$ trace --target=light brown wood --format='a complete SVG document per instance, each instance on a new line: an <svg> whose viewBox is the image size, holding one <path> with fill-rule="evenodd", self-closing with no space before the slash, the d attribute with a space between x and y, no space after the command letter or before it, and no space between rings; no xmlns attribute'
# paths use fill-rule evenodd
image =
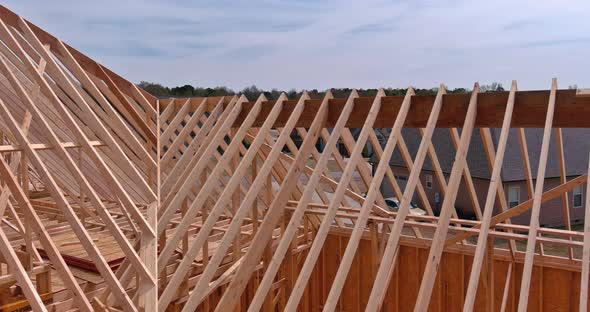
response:
<svg viewBox="0 0 590 312"><path fill-rule="evenodd" d="M476 84L473 90L464 126L462 128L462 133L461 138L454 161L448 185L447 193L443 201L441 211L436 230L433 237L432 245L420 287L420 290L416 302L415 311L426 311L430 302L430 298L435 279L437 274L442 252L444 247L444 242L448 232L448 228L453 206L455 202L462 174L466 165L466 158L477 113L477 105L478 101L479 85Z"/></svg>
<svg viewBox="0 0 590 312"><path fill-rule="evenodd" d="M586 195L585 207L586 207L585 213L584 224L584 241L582 256L581 281L580 288L580 292L579 311L586 311L588 303L588 280L589 276L590 254L590 196ZM588 175L588 179L586 185L590 185L590 175ZM589 163L588 168L590 171L590 154L589 157Z"/></svg>
<svg viewBox="0 0 590 312"><path fill-rule="evenodd" d="M397 143L398 139L401 134L401 129L405 121L405 117L410 108L411 98L414 94L413 88L408 88L402 105L401 112L395 120L390 136L386 145L381 159L368 191L365 202L361 208L359 219L357 221L341 261L338 271L324 307L324 311L330 311L335 309L341 291L344 285L344 280L350 268L354 256L358 247L358 243L367 221L368 216L385 173L386 168L389 167L389 160ZM402 196L400 212L405 202L406 198ZM409 182L410 187L405 190L408 191L413 185ZM375 120L373 117L370 127ZM378 94L375 100L380 99ZM372 129L367 130L372 131Z"/></svg>
<svg viewBox="0 0 590 312"><path fill-rule="evenodd" d="M233 176L229 182L220 198L224 199L217 202L210 212L201 230L191 245L187 254L188 256L184 258L180 265L180 269L175 273L169 285L161 295L159 304L163 309L174 293L175 288L170 286L182 280L192 260L201 247L211 229L223 211L224 207L227 203L229 196L246 170L249 164L256 154L258 148L263 142L265 135L258 135L252 143L251 148L246 154L245 159L236 170L239 174ZM215 266L219 265L225 253L219 251L228 248L233 239L232 234L238 231L241 221L237 222L241 215L245 216L249 205L244 204L249 202L250 206L258 193L256 189L260 190L262 184L272 167L272 163L268 161L260 168L257 176L240 207L238 208L231 225L218 248L218 252L213 256L208 265L199 282L203 288L207 285L205 280L216 271ZM287 138L287 133L283 132L279 138L280 142L276 143L272 148L271 153L278 154ZM269 118L269 123L260 131L268 131L274 119ZM293 125L298 117L296 112L291 119ZM280 103L274 107L277 114L280 110ZM300 102L299 108L303 108L303 101ZM293 128L287 128L288 131ZM199 293L194 290L193 293Z"/></svg>
<svg viewBox="0 0 590 312"><path fill-rule="evenodd" d="M446 94L442 85L435 96L414 95L411 87L405 96L386 96L383 89L336 98L329 92L320 100L304 92L299 99L257 97L250 100L241 95L158 99L20 16L0 5L0 257L0 310L31 309L37 311L359 311L454 310L458 309L568 311L587 307L590 228L572 232L572 224L583 211L570 208L568 192L586 187L590 180L584 170L568 177L566 169L579 169L568 153L578 150L564 144L565 128L590 128L590 97L575 90L558 90L554 80L549 90L517 91L514 84L509 92L483 92ZM501 177L509 149L519 148L523 166L523 180L529 196L510 209ZM448 128L456 156L453 164L432 139L435 129ZM491 179L478 175L481 168L467 167L466 159L476 152L486 156ZM564 230L540 225L538 219L556 211L563 215ZM525 137L525 127L545 127L541 147L538 140ZM541 157L535 182L528 151L541 148ZM552 189L543 190L549 164L558 164L559 176L551 177ZM423 184L426 156L436 181L430 188ZM474 128L479 128L481 143L477 150L469 147ZM548 144L555 130L557 153L550 155ZM458 209L474 212L475 220L462 219ZM508 132L517 134L520 147L510 146ZM435 192L443 196L441 215L437 214ZM420 132L418 139L401 137L405 130ZM523 220L532 211L531 224L510 223ZM425 212L409 209L414 200ZM499 139L489 129L502 127ZM384 194L400 199L396 207ZM527 244L526 253L515 248Z"/></svg>
<svg viewBox="0 0 590 312"><path fill-rule="evenodd" d="M386 285L388 285L393 269L394 262L393 261L399 241L400 236L403 229L403 225L405 218L409 213L409 207L414 188L417 184L422 166L427 154L428 147L431 143L432 136L435 128L442 105L442 99L445 92L445 88L442 84L438 90L436 99L418 149L417 155L415 157L414 162L400 205L397 218L392 230L388 235L386 246L373 285L366 310L369 311L376 311L380 309L386 292Z"/></svg>
<svg viewBox="0 0 590 312"><path fill-rule="evenodd" d="M300 149L299 153L292 164L286 177L265 216L260 226L259 230L252 240L252 246L245 255L243 264L237 271L235 276L228 286L228 290L222 297L215 311L225 311L234 307L245 285L251 274L255 264L260 260L263 250L270 238L270 234L278 222L287 202L292 189L292 185L296 183L299 178L299 173L304 161L314 146L322 128L324 127L327 116L327 105L328 101L323 101L318 110L318 112L309 130L309 134L305 139ZM195 307L192 303L197 302L189 300L183 310L188 312ZM198 297L193 294L191 299Z"/></svg>
<svg viewBox="0 0 590 312"><path fill-rule="evenodd" d="M318 161L312 175L305 188L304 192L283 233L281 239L267 268L261 284L250 305L249 311L259 311L283 260L284 256L288 249L292 248L291 243L302 220L305 210L318 183L321 175L328 162L329 158L332 154L342 130L353 108L354 98L354 91L350 96L343 111L324 148L322 155ZM337 203L341 201L333 197L332 202ZM347 165L351 165L354 160L352 157ZM338 196L338 190L334 196ZM357 150L353 150L353 156L354 154Z"/></svg>
<svg viewBox="0 0 590 312"><path fill-rule="evenodd" d="M481 224L481 229L478 238L476 250L469 279L469 282L463 307L463 311L471 311L474 305L484 256L487 246L489 226L494 208L495 199L495 195L501 182L501 170L507 143L515 100L516 82L513 80L507 105L507 109L504 115L504 120L498 144L498 149L495 156L492 174L484 208L484 213Z"/></svg>
<svg viewBox="0 0 590 312"><path fill-rule="evenodd" d="M567 174L565 161L564 150L562 129L558 127L555 131L559 163L560 179L560 183L563 184L567 182ZM567 230L571 230L571 222L569 202L568 193L564 192L561 197L561 202L565 227ZM573 249L569 249L569 256L572 260L574 255Z"/></svg>
<svg viewBox="0 0 590 312"><path fill-rule="evenodd" d="M541 200L545 178L545 173L552 126L553 124L553 117L555 110L557 82L554 78L551 85L551 93L549 100L543 136L543 141L541 147L540 157L535 188L535 192L533 198L533 206L531 212L531 219L526 251L525 262L522 275L518 308L518 312L523 312L527 310L531 280L533 261L539 224L539 217L541 205Z"/></svg>

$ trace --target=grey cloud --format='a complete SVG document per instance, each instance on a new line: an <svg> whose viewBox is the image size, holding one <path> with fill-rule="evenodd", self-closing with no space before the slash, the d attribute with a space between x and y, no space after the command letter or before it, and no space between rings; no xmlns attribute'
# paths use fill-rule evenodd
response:
<svg viewBox="0 0 590 312"><path fill-rule="evenodd" d="M587 32L590 22L584 15L590 8L590 2L583 0L568 0L568 5L558 5L552 0L497 1L493 2L410 0L389 1L381 0L354 1L348 0L312 1L279 0L223 1L105 0L100 2L76 1L4 0L6 6L132 81L148 80L173 85L195 82L202 86L226 85L235 89L256 83L259 87L288 89L292 88L363 87L387 86L404 87L410 84L422 88L433 87L442 82L449 85L471 87L474 81L508 81L518 79L520 89L545 88L551 77L558 76L561 85L576 84L581 87L590 86L590 79L582 69L590 67L590 41Z"/></svg>
<svg viewBox="0 0 590 312"><path fill-rule="evenodd" d="M521 45L522 47L531 48L554 47L561 47L575 45L586 45L590 44L590 37L583 38L562 38L542 40L533 41L525 42Z"/></svg>
<svg viewBox="0 0 590 312"><path fill-rule="evenodd" d="M395 30L395 27L386 23L368 23L370 24L366 24L355 27L347 31L346 34L350 34L354 35L363 34L380 33L389 32Z"/></svg>
<svg viewBox="0 0 590 312"><path fill-rule="evenodd" d="M518 20L503 25L500 29L503 31L517 31L527 27L533 26L538 24L538 22L533 20Z"/></svg>

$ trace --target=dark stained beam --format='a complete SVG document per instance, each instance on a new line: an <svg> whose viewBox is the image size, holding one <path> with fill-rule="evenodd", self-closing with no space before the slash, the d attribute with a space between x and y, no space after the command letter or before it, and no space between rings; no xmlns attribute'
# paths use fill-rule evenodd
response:
<svg viewBox="0 0 590 312"><path fill-rule="evenodd" d="M576 95L576 90L558 90L556 100L556 110L554 118L554 128L590 128L590 97L586 96ZM515 128L539 128L543 127L550 91L523 91L517 92L512 122L511 126ZM505 110L509 92L494 92L478 94L478 109L475 127L500 128ZM437 125L440 128L461 127L464 122L470 94L448 94L443 97L443 105ZM410 128L425 127L435 96L413 96L411 108L406 120L405 127ZM404 96L389 96L383 98L382 107L374 128L388 128L392 126ZM363 97L355 99L355 107L347 124L348 128L361 128L366 117L373 99L369 97ZM302 127L309 127L321 100L307 100L306 108L297 126ZM344 105L346 98L330 100L328 120L326 126L333 127ZM277 120L275 127L283 127L297 100L290 100L285 103L285 108ZM263 102L263 109L253 127L261 126L275 101ZM254 103L249 101L236 122L236 128Z"/></svg>

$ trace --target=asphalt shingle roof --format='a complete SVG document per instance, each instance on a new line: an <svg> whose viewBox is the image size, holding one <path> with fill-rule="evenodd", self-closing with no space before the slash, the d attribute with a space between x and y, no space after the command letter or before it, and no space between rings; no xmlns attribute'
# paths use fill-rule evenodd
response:
<svg viewBox="0 0 590 312"><path fill-rule="evenodd" d="M572 129L562 129L567 176L574 176L585 174L588 166L588 157L590 150L590 129ZM519 143L516 129L511 129L510 131L502 169L502 181L508 181L524 180L525 176ZM472 177L489 179L491 174L479 130L475 128L471 141L467 157L467 161ZM432 140L443 172L450 173L455 158L455 150L449 129L436 128ZM543 129L525 129L525 134L533 178L536 178L543 135ZM546 173L546 177L559 177L559 165L555 129L552 132ZM421 139L419 129L403 128L402 134L412 158L415 158ZM397 147L389 163L396 166L406 166ZM390 129L380 129L376 131L382 146L386 144ZM501 129L491 129L492 138L495 148L497 147ZM427 156L423 168L425 170L433 170L430 160ZM376 161L376 157L372 156L372 161Z"/></svg>

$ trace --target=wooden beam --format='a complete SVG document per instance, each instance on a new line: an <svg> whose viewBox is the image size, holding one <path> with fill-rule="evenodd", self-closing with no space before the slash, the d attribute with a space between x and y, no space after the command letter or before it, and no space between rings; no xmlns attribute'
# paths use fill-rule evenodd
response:
<svg viewBox="0 0 590 312"><path fill-rule="evenodd" d="M45 132L52 145L56 147L55 151L60 156L75 179L84 189L95 206L99 207L97 211L111 231L122 249L132 262L135 268L149 280L151 280L149 274L126 238L114 221L112 217L106 210L103 203L79 168L68 153L37 107L16 78L8 65L4 60L0 60L2 70L8 77L21 99L37 120L39 125ZM154 232L145 222L145 220L120 183L115 179L110 170L91 145L84 134L61 104L57 103L55 107L63 110L64 121L69 125L73 132L77 133L82 145L89 148L88 153L93 156L97 165L102 167L105 177L110 178L114 189L119 193L121 199L126 198L126 207L132 207L130 209L146 235ZM17 127L12 115L4 103L0 101L1 113L7 125L11 128L11 132L16 138L19 144L25 147L26 152L33 158L36 169L43 173L44 178L50 189L53 185L49 172L45 173L44 165L24 133ZM11 42L19 48L20 54L25 53L20 48L4 24L0 20L0 25L4 35L12 39ZM101 255L93 244L85 244L89 254ZM83 242L86 236L80 223L77 233ZM36 77L46 91L48 88L41 76ZM69 212L67 200L61 200L62 208ZM105 261L102 273L107 273ZM74 218L78 221L76 215L71 213L70 218ZM54 191L59 192L57 185ZM97 256L96 261L102 258ZM110 281L115 283L115 278ZM49 63L55 65L53 61Z"/></svg>
<svg viewBox="0 0 590 312"><path fill-rule="evenodd" d="M480 128L480 134L488 162L490 172L493 172L496 155L495 149L490 129L488 128ZM497 200L499 203L500 212L504 212L510 209L508 205L503 185L501 179L501 175L498 178L498 184L496 188L497 194L496 192ZM510 240L508 243L509 248L513 255L516 251L516 246L514 241ZM506 223L511 224L510 220L506 220ZM506 107L508 111L510 105Z"/></svg>
<svg viewBox="0 0 590 312"><path fill-rule="evenodd" d="M586 193L585 209L584 230L584 234L582 256L581 281L580 288L579 307L578 311L587 311L588 292L588 288L590 257L590 197L588 193ZM590 173L587 176L587 186L590 185ZM589 157L588 171L590 172L590 155Z"/></svg>
<svg viewBox="0 0 590 312"><path fill-rule="evenodd" d="M117 113L113 106L109 102L104 94L102 94L97 86L92 79L76 61L64 43L58 40L57 48L63 56L60 60L70 71L88 92L100 105L100 107L91 106L97 114L105 111L109 118L108 125L116 131L118 136L125 140L125 144L133 148L133 152L145 159L149 159L152 165L156 165L154 161L150 156L150 154L140 142L138 138L126 124L121 115ZM109 139L109 135L107 135L107 140L114 149L114 152L121 156L119 144ZM95 128L102 132L102 126L99 125ZM132 171L130 176L136 176Z"/></svg>
<svg viewBox="0 0 590 312"><path fill-rule="evenodd" d="M514 97L516 90L516 82L513 80L504 117L503 124L498 145L498 150L494 158L493 168L483 213L483 217L481 221L482 226L478 238L475 255L472 265L467 292L463 308L464 312L472 310L479 282L480 273L483 260L488 239L489 226L493 212L497 189L501 182L501 171L509 133L510 129L510 123L512 119L512 114L514 107Z"/></svg>
<svg viewBox="0 0 590 312"><path fill-rule="evenodd" d="M562 129L558 127L555 131L559 163L560 175L560 183L563 184L567 182L567 174L565 160L563 138ZM561 202L563 213L565 227L567 230L571 230L570 206L569 203L568 192L563 192L561 198ZM574 255L573 249L569 248L569 253L568 251L570 259L573 259Z"/></svg>
<svg viewBox="0 0 590 312"><path fill-rule="evenodd" d="M168 149L167 150L162 158L162 162L166 163L174 156L178 155L180 149L183 148L186 150L185 143L190 134L197 126L198 121L203 115L206 108L206 100L204 99L196 111L194 111L188 122L184 125L182 129L179 133L174 139L172 144L169 145L167 141L163 141L163 145L168 145Z"/></svg>
<svg viewBox="0 0 590 312"><path fill-rule="evenodd" d="M8 145L0 145L0 153L7 153L21 151L23 150L23 146L12 144ZM34 150L46 150L56 148L50 144L37 143L30 144ZM65 148L69 149L74 148L80 148L83 146L74 142L64 142L60 144ZM106 146L102 142L98 141L88 141L93 146Z"/></svg>
<svg viewBox="0 0 590 312"><path fill-rule="evenodd" d="M12 271L17 281L29 303L33 309L33 311L47 311L43 303L41 298L35 289L35 288L26 271L10 243L10 242L3 230L0 230L0 252L9 266L10 271Z"/></svg>
<svg viewBox="0 0 590 312"><path fill-rule="evenodd" d="M207 181L201 188L196 198L191 204L180 224L175 229L171 237L168 238L166 245L160 254L158 262L161 269L169 258L192 222L192 220L202 208L203 205L209 196L213 187L217 185L217 181L221 179L224 172L228 167L235 154L239 155L239 147L249 128L251 123L259 111L262 100L257 102L258 109L252 110L248 117L239 129L221 158L216 164ZM159 220L159 225L165 227L181 204L176 204L177 200L174 200L166 209ZM190 180L183 186L189 186L199 178L203 171L205 165L208 161L208 157L203 157L199 161L196 167L193 168L193 172L190 176ZM219 146L221 140L225 140L225 135L229 129L224 129L216 134L216 141L207 147L209 151L205 153L209 155ZM237 188L239 180L233 183ZM179 195L175 199L185 199ZM230 125L227 122L224 126Z"/></svg>
<svg viewBox="0 0 590 312"><path fill-rule="evenodd" d="M590 128L590 97L577 95L575 90L556 90L556 106L554 128ZM547 104L550 93L549 89L539 91L517 91L515 98L515 105L512 123L513 128L542 128L544 117L547 111ZM488 92L480 94L478 108L478 115L475 121L474 128L500 128L502 123L502 117L505 111L509 92ZM470 97L468 93L462 94L446 94L443 98L443 106L437 126L439 128L460 128L465 119ZM409 114L404 125L405 128L424 128L436 96L416 96L412 99L412 110ZM403 96L387 96L382 99L383 103L382 108L373 128L385 128L390 127L390 122L395 119L403 100ZM360 97L355 100L355 107L346 126L350 128L361 128L370 108L373 97ZM326 124L326 128L333 128L342 109L347 99L337 98L330 101L329 106L329 116ZM296 127L309 127L314 115L313 110L306 109ZM262 112L253 127L259 127L264 121L267 112ZM281 116L273 127L281 127L286 120L286 116ZM307 100L305 105L318 105L320 100ZM247 107L253 103L245 103L246 110L242 114L248 113ZM286 105L292 105L294 101L288 101Z"/></svg>
<svg viewBox="0 0 590 312"><path fill-rule="evenodd" d="M219 144L220 138L226 135L233 123L242 108L242 103L247 100L243 96L239 98L234 97L227 108L218 115L211 115L203 127L207 126L213 128L208 128L209 132L199 131L199 133L189 148L194 148L189 152L185 151L180 160L176 163L174 168L168 175L162 184L161 191L164 197L162 204L163 209L168 209L168 206L173 205L178 208L180 203L188 195L193 183L195 183L199 173L203 169L204 163L200 164L201 159L201 155L211 155L216 150L217 146L213 146L212 142ZM161 215L160 216L164 222L159 222L158 235L163 230L162 226L168 220ZM219 110L223 109L222 105ZM166 210L160 211L165 212Z"/></svg>
<svg viewBox="0 0 590 312"><path fill-rule="evenodd" d="M49 234L23 191L20 187L13 173L11 172L10 167L6 162L3 157L0 157L0 174L9 188L12 195L19 204L22 212L28 217L35 232L51 262L56 269L64 283L73 296L73 300L77 303L79 308L86 312L93 311L90 303L71 272L57 248L51 239Z"/></svg>
<svg viewBox="0 0 590 312"><path fill-rule="evenodd" d="M68 45L65 46L70 50L72 55L76 58L77 62L84 66L86 70L91 72L96 75L100 71L100 67L111 76L111 78L124 92L130 96L133 94L131 90L134 86L132 83L99 64L87 56ZM53 46L57 46L58 39L32 23L28 21L26 21L29 26L35 33L38 38L45 44ZM5 22L14 27L18 27L19 16L4 6L0 5L0 16ZM142 92L152 104L155 107L156 98L146 92Z"/></svg>
<svg viewBox="0 0 590 312"><path fill-rule="evenodd" d="M288 249L292 248L291 243L303 219L305 210L319 181L324 169L326 168L329 159L333 153L337 153L336 148L336 144L340 136L346 122L349 117L353 107L354 98L352 93L344 110L332 131L321 155L309 180L306 185L305 190L283 233L273 257L265 273L259 288L252 301L248 311L257 311L261 309L265 299L273 283L276 274L279 269ZM340 203L339 199L333 198L332 203ZM351 157L347 165L354 161ZM353 154L359 150L354 149Z"/></svg>
<svg viewBox="0 0 590 312"><path fill-rule="evenodd" d="M588 174L584 174L554 188L543 193L541 199L541 203L551 200L560 196L564 192L570 191L576 187L585 183ZM530 199L512 208L491 218L490 227L494 227L503 222L519 215L531 209L533 205L533 199ZM445 246L449 246L472 236L472 234L466 233L458 234L446 240ZM474 229L481 229L481 223L473 226Z"/></svg>
<svg viewBox="0 0 590 312"><path fill-rule="evenodd" d="M225 292L215 310L216 312L227 311L235 307L255 267L259 262L266 245L272 237L272 232L279 221L284 211L286 205L293 190L294 185L298 182L300 173L305 162L315 145L328 115L328 110L327 101L323 101L309 130L308 136L304 139L303 143L280 188L265 216L260 226L258 231L251 242L251 246L244 257L243 265L239 267L234 277L228 286L228 290ZM199 301L197 293L192 293L191 297L184 308L184 312L193 311Z"/></svg>
<svg viewBox="0 0 590 312"><path fill-rule="evenodd" d="M409 178L401 200L396 221L388 237L386 246L373 285L366 310L369 311L378 311L380 308L386 293L390 279L394 269L395 262L393 261L397 251L400 238L404 225L404 221L410 210L410 203L416 186L419 180L423 164L427 154L428 148L431 144L432 135L439 119L439 114L441 110L445 92L445 88L442 84L438 90L436 99L433 106L419 146ZM387 166L389 165L387 160Z"/></svg>
<svg viewBox="0 0 590 312"><path fill-rule="evenodd" d="M467 187L467 191L469 195L469 198L473 207L474 212L476 219L481 220L482 214L481 208L478 199L477 195L471 174L468 166L465 166L462 173L465 184ZM460 137L459 132L457 128L451 128L449 132L456 152L458 151L458 146L460 141ZM457 217L456 208L453 208L452 215L453 213L453 217Z"/></svg>
<svg viewBox="0 0 590 312"><path fill-rule="evenodd" d="M15 135L20 145L25 147L32 164L43 178L53 197L58 203L64 214L72 226L72 228L88 253L96 261L97 267L107 283L112 287L119 300L129 309L133 311L133 304L113 274L108 265L96 246L91 240L86 230L82 225L76 214L48 170L36 151L32 148L30 143L26 136L16 124L16 122L4 102L0 101L0 113L4 121L10 128L13 135ZM26 104L28 108L43 127L54 146L62 147L60 142L36 107L11 72L4 60L0 58L1 69L5 72L12 81L14 88L19 91L21 97ZM64 148L61 148L61 153L66 164L69 164L73 174L78 173L78 177L85 181L85 186L89 192L94 192L90 187L88 183ZM99 209L104 215L107 220L111 218L105 210ZM141 261L134 262L141 267ZM102 204L102 202L97 201L96 204ZM113 229L118 228L115 224Z"/></svg>
<svg viewBox="0 0 590 312"><path fill-rule="evenodd" d="M444 197L438 223L433 239L417 299L415 307L415 311L426 311L430 303L431 292L435 281L444 246L444 242L447 235L450 219L461 181L461 177L465 170L467 154L473 131L476 115L477 117L479 85L476 83L473 90L466 118L462 129L462 133L460 141L455 157L448 184L447 193Z"/></svg>
<svg viewBox="0 0 590 312"><path fill-rule="evenodd" d="M187 252L160 298L158 307L163 311L168 305L176 291L176 287L190 269L190 265L205 243L211 230L223 212L225 207L229 202L232 194L240 182L265 139L266 135L282 108L281 104L287 97L282 95L279 102L273 109L273 113L255 138L219 198L209 213L197 235L193 240ZM217 270L217 266L221 263L229 246L233 242L233 238L241 228L241 222L251 208L253 202L262 186L264 181L272 168L273 162L266 159L242 203L235 213L229 228L217 248L216 252L205 268L198 283L194 289L199 289L199 296L207 285ZM185 215L191 216L191 209L200 204L200 198L209 196L207 188L209 184L215 184L216 177L210 177ZM280 141L272 147L276 156L283 146L288 134L283 132L280 137ZM163 252L160 257L159 268L161 268L168 255ZM294 124L299 115L295 111L291 124ZM303 107L303 101L301 101L299 107L301 112ZM240 140L229 144L242 144ZM168 243L170 247L175 247L177 243L173 244ZM285 130L290 131L294 128L290 127ZM221 170L226 166L221 165ZM231 153L228 147L227 152ZM217 174L214 171L211 175ZM196 292L193 290L192 296Z"/></svg>
<svg viewBox="0 0 590 312"><path fill-rule="evenodd" d="M531 278L538 228L539 228L539 218L543 192L548 153L556 103L557 83L556 79L552 79L551 94L548 101L548 105L542 142L534 196L530 222L525 259L521 281L520 293L518 307L518 312L526 312L528 303Z"/></svg>

